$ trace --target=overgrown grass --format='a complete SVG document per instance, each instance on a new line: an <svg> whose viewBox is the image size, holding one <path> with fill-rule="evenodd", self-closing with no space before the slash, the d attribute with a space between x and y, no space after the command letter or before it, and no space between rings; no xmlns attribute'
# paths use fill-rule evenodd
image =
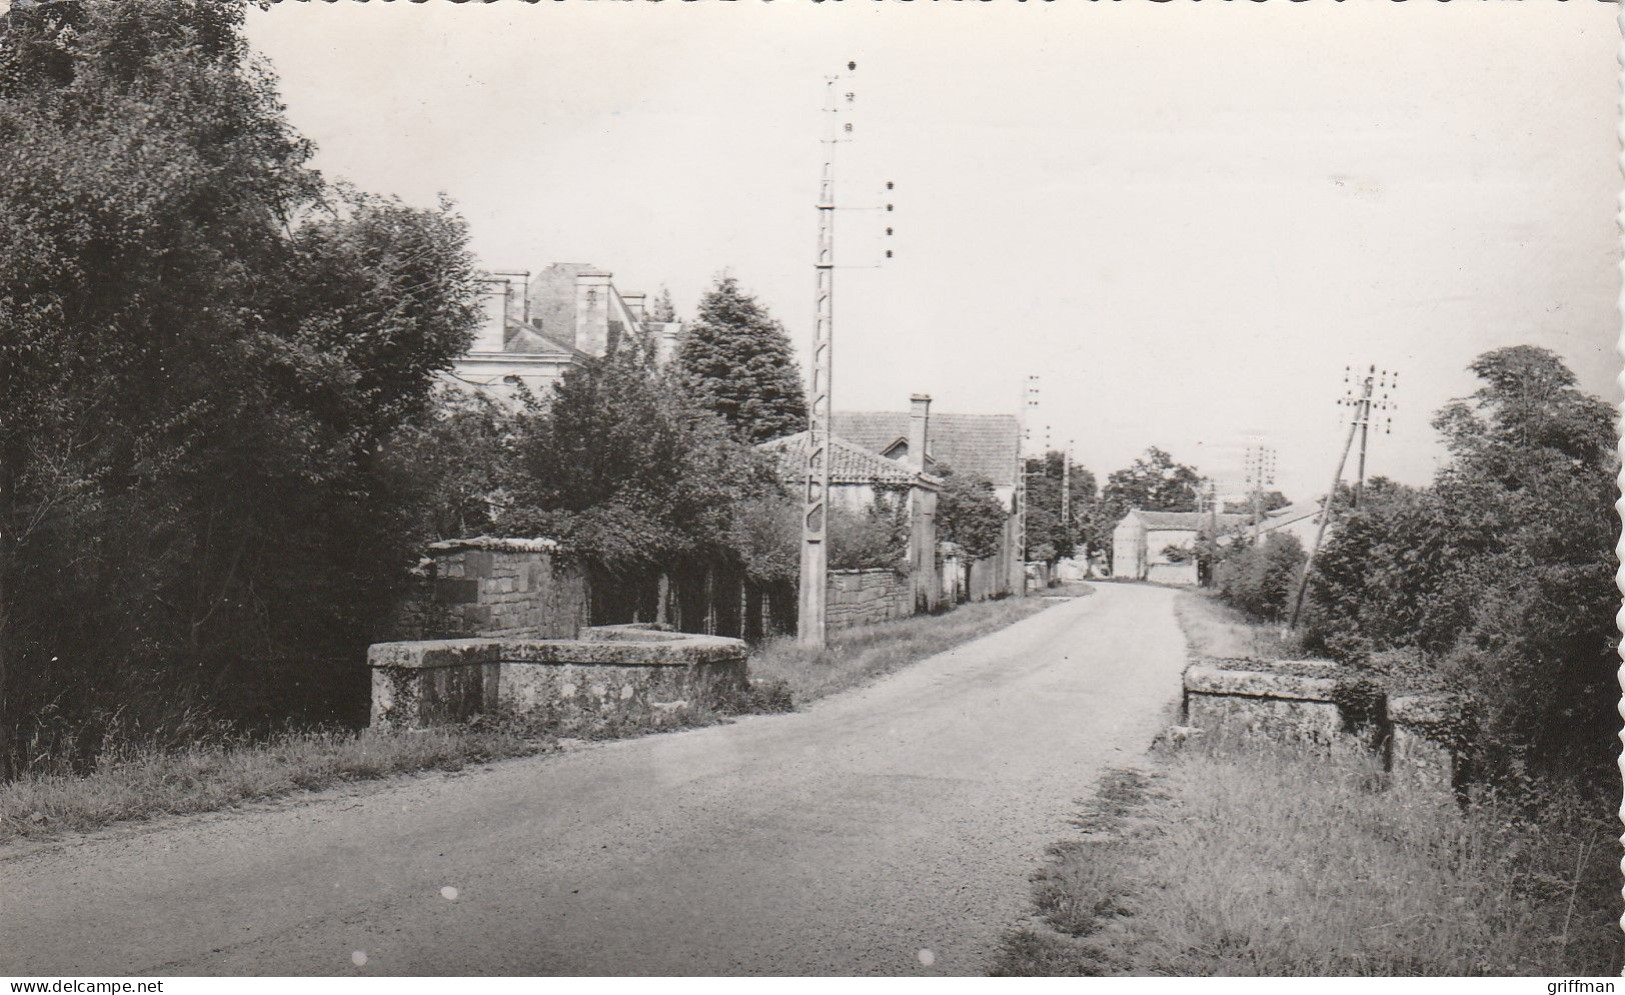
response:
<svg viewBox="0 0 1625 995"><path fill-rule="evenodd" d="M1617 825L1602 804L1561 783L1521 789L1514 798L1476 787L1463 804L1391 786L1377 756L1306 754L1286 745L1231 751L1224 743L1195 738L1181 748L1157 746L1141 769L1111 772L1077 819L1078 835L1055 846L1033 886L1039 924L1007 934L995 973L1008 975L1575 976L1617 975L1625 961L1625 939L1618 927ZM1200 592L1186 592L1175 604L1193 656L1283 660L1301 656L1299 645Z"/></svg>
<svg viewBox="0 0 1625 995"><path fill-rule="evenodd" d="M257 742L222 738L177 749L126 747L84 776L34 773L0 786L0 841L21 837L44 838L67 832L91 830L123 821L224 809L240 803L270 799L347 782L382 778L406 772L461 769L466 765L541 752L555 747L551 738L533 738L500 728L451 727L412 732L289 731Z"/></svg>
<svg viewBox="0 0 1625 995"><path fill-rule="evenodd" d="M1059 975L1286 975L1291 976L1478 975L1593 976L1620 972L1625 944L1617 925L1618 887L1616 827L1602 811L1573 798L1533 811L1490 797L1477 797L1467 809L1385 788L1379 763L1351 758L1335 764L1282 751L1221 752L1200 747L1163 756L1144 771L1116 771L1080 819L1082 837L1054 847L1050 864L1035 882L1035 901L1046 925L1009 934L995 973Z"/></svg>
<svg viewBox="0 0 1625 995"><path fill-rule="evenodd" d="M1301 637L1280 627L1260 624L1221 602L1211 592L1184 590L1176 597L1175 612L1193 658L1249 658L1263 660L1301 658L1304 654Z"/></svg>
<svg viewBox="0 0 1625 995"><path fill-rule="evenodd" d="M338 785L418 772L460 770L467 766L557 750L560 739L617 739L712 724L742 712L783 710L782 701L769 690L752 688L709 705L693 703L678 708L544 725L503 714L478 716L464 724L415 731L287 730L267 737L234 733L227 724L214 723L194 741L180 748L151 741L107 743L90 773L36 768L18 779L0 785L0 842L46 838L159 816L206 812Z"/></svg>
<svg viewBox="0 0 1625 995"><path fill-rule="evenodd" d="M798 705L860 685L1009 625L1054 604L1035 596L963 604L941 615L923 615L831 632L823 650L800 646L792 636L769 640L752 652L749 665L753 681L767 687L784 688Z"/></svg>

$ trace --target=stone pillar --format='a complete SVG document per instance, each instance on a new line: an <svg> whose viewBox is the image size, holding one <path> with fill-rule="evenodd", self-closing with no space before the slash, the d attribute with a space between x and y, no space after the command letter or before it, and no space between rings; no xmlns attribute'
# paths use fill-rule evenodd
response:
<svg viewBox="0 0 1625 995"><path fill-rule="evenodd" d="M1465 726L1464 707L1460 701L1445 693L1402 695L1388 700L1387 715L1391 730L1389 766L1393 784L1445 798L1454 797L1457 757L1453 744L1458 741Z"/></svg>

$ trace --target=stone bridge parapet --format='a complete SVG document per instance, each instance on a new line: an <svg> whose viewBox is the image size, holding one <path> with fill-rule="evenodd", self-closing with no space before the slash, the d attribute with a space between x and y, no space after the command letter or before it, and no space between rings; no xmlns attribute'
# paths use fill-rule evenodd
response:
<svg viewBox="0 0 1625 995"><path fill-rule="evenodd" d="M566 723L576 720L634 716L656 709L715 703L720 696L745 688L747 644L737 639L672 632L645 625L590 627L577 639L454 639L380 643L369 647L368 662L372 672L372 726L415 728L465 721L475 715L506 712L531 722Z"/></svg>

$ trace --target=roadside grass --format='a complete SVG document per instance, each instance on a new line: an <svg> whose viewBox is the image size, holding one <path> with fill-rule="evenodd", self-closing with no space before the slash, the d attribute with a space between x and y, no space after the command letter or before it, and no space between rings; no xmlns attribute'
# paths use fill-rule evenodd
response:
<svg viewBox="0 0 1625 995"><path fill-rule="evenodd" d="M64 833L86 831L129 820L212 811L354 781L377 779L410 772L460 769L471 764L543 752L556 747L554 740L529 738L509 730L451 727L410 732L288 731L254 741L226 736L173 750L147 745L123 747L100 761L95 770L82 776L36 771L0 786L0 841L49 838Z"/></svg>
<svg viewBox="0 0 1625 995"><path fill-rule="evenodd" d="M1193 658L1248 658L1262 660L1295 659L1303 657L1301 637L1277 627L1260 624L1218 600L1217 596L1207 591L1185 589L1175 597L1175 612Z"/></svg>
<svg viewBox="0 0 1625 995"><path fill-rule="evenodd" d="M176 746L176 735L139 734L112 721L88 772L71 769L67 763L38 765L0 787L0 843L45 839L141 819L215 811L339 785L419 772L460 770L468 766L555 751L562 739L607 740L714 724L742 714L791 711L795 705L852 686L1010 624L1051 604L1035 597L965 605L939 616L923 616L835 633L825 651L809 653L789 639L771 640L750 655L750 687L715 702L563 724L540 724L501 714L480 716L464 724L414 731L291 729L251 736L227 724L188 719L186 741Z"/></svg>
<svg viewBox="0 0 1625 995"><path fill-rule="evenodd" d="M106 746L89 774L39 767L0 787L0 844L25 839L41 840L140 819L214 811L350 783L432 771L456 771L472 765L556 751L562 740L607 740L714 724L746 711L774 710L772 697L753 689L712 706L693 704L632 715L545 725L502 714L478 716L462 724L415 730L290 729L267 736L243 736L218 723L207 735L181 747L142 742Z"/></svg>
<svg viewBox="0 0 1625 995"><path fill-rule="evenodd" d="M1079 817L1081 836L1053 847L1049 864L1035 879L1034 899L1043 923L1007 934L995 975L1428 976L1503 975L1584 977L1619 974L1625 941L1617 927L1618 879L1615 827L1597 805L1587 808L1578 798L1549 800L1537 811L1490 797L1478 797L1466 809L1385 788L1380 764L1357 757L1334 761L1278 750L1225 753L1206 746L1158 753L1144 771L1114 771Z"/></svg>
<svg viewBox="0 0 1625 995"><path fill-rule="evenodd" d="M1074 822L1078 833L1055 845L1034 883L1035 924L1006 934L995 975L1433 976L1500 975L1583 977L1618 974L1625 963L1625 936L1618 928L1617 826L1604 805L1560 784L1503 797L1479 787L1461 804L1392 787L1376 756L1314 754L1262 743L1239 750L1198 737L1179 746L1159 741L1139 768L1110 771ZM1184 592L1175 605L1192 657L1247 657L1268 661L1301 657L1296 642L1199 592Z"/></svg>
<svg viewBox="0 0 1625 995"><path fill-rule="evenodd" d="M799 645L792 636L770 640L753 650L749 663L753 684L763 688L783 688L797 705L858 686L974 639L1006 627L1053 604L1038 595L962 604L943 614L917 616L831 632L826 647L815 649ZM1074 596L1091 593L1084 585L1075 585Z"/></svg>

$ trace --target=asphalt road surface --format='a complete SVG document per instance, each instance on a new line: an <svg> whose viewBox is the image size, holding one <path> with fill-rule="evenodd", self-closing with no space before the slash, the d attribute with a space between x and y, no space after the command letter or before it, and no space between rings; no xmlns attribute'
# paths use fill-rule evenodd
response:
<svg viewBox="0 0 1625 995"><path fill-rule="evenodd" d="M47 977L107 975L980 974L989 967L1002 932L1030 913L1030 874L1103 770L1145 750L1177 696L1185 648L1173 615L1173 591L1145 586L1100 585L1093 596L1064 603L867 687L823 700L803 712L601 745L450 775L412 777L227 813L141 825L29 850L0 850L0 974Z"/></svg>

